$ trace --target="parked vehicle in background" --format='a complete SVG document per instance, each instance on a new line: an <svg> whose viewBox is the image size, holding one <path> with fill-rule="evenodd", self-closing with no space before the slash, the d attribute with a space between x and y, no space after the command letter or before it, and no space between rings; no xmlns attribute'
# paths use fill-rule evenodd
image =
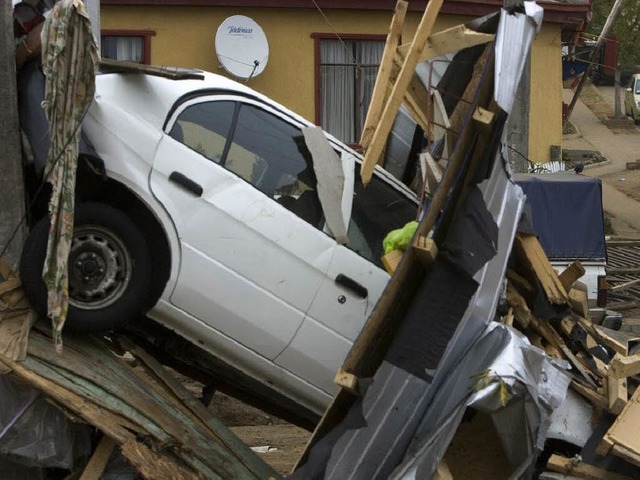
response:
<svg viewBox="0 0 640 480"><path fill-rule="evenodd" d="M515 175L515 180L527 196L527 207L530 211L529 218L543 248L552 265L560 273L577 259L585 269L585 275L579 280L586 285L591 317L600 322L606 314L607 293L606 272L607 256L602 198L602 187L599 179L569 172L549 174L537 174Z"/></svg>
<svg viewBox="0 0 640 480"><path fill-rule="evenodd" d="M302 130L312 124L279 104L241 84L217 75L196 71L195 78L175 80L142 74L98 74L95 99L83 124L83 132L97 153L78 168L75 227L69 262L70 308L66 326L83 332L116 328L142 312L250 377L316 414L324 411L336 389L333 378L390 278L381 263L384 235L416 218L416 195L380 168L365 189L359 177L360 157L348 147L327 134L326 139L342 162L345 181L339 204L348 233L347 244L339 244L325 225L325 207L319 199L314 159L306 145ZM21 271L27 292L41 312L46 311L46 290L41 278L49 220L43 217L34 227L24 250Z"/></svg>
<svg viewBox="0 0 640 480"><path fill-rule="evenodd" d="M624 102L625 114L633 119L636 124L640 124L640 73L632 75L627 88L625 90Z"/></svg>

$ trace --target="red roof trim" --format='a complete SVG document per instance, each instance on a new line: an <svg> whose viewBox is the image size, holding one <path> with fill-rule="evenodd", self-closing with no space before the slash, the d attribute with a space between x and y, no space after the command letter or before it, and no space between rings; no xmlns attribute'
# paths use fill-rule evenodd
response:
<svg viewBox="0 0 640 480"><path fill-rule="evenodd" d="M299 8L312 9L316 8L312 0L101 0L101 5L144 5L167 6L223 6L241 8ZM554 23L580 23L584 21L591 10L591 2L582 4L562 3L549 3L542 1L538 2L545 10L544 21ZM474 16L481 16L497 11L503 4L503 0L446 0L441 9L441 13ZM392 12L396 5L396 0L331 0L316 0L321 9L364 10L382 10ZM427 0L412 0L409 5L409 11L424 11Z"/></svg>

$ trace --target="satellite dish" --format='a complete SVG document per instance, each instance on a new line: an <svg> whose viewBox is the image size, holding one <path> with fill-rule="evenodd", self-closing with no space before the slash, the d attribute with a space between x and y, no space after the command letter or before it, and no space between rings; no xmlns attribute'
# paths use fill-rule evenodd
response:
<svg viewBox="0 0 640 480"><path fill-rule="evenodd" d="M240 15L235 15L224 20L218 29L215 38L215 47L217 56L223 68L232 75L247 80L261 74L268 62L269 50L267 39L262 29L255 21L248 17Z"/></svg>

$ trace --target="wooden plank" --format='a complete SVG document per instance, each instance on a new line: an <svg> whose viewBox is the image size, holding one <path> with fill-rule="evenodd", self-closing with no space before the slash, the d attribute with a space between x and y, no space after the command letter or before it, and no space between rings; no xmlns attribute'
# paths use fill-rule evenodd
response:
<svg viewBox="0 0 640 480"><path fill-rule="evenodd" d="M623 291L627 289L640 284L640 279L635 279L609 288L610 291L614 292L619 291Z"/></svg>
<svg viewBox="0 0 640 480"><path fill-rule="evenodd" d="M11 278L7 280L6 280L1 283L0 284L0 295L2 295L8 292L16 289L22 286L21 282L19 278Z"/></svg>
<svg viewBox="0 0 640 480"><path fill-rule="evenodd" d="M432 156L429 152L420 153L420 163L423 176L423 183L424 191L429 194L432 195L436 190L443 177L444 170L436 160Z"/></svg>
<svg viewBox="0 0 640 480"><path fill-rule="evenodd" d="M615 267L609 268L608 266L607 271L607 276L622 275L640 275L640 268L634 267Z"/></svg>
<svg viewBox="0 0 640 480"><path fill-rule="evenodd" d="M386 270L389 274L393 274L400 262L404 254L404 251L400 249L396 249L384 255L381 259L382 263Z"/></svg>
<svg viewBox="0 0 640 480"><path fill-rule="evenodd" d="M55 354L50 340L48 350L40 344L41 335L32 335L29 347L29 355L16 372L21 377L33 381L35 386L81 417L121 443L140 435L153 445L173 445L181 462L208 478L233 478L244 479L265 478L261 475L257 476L226 447L220 439L213 436L199 423L194 421L184 406L174 400L169 390L159 393L149 381L135 375L129 366L117 358L102 345L89 339L67 337L63 354ZM35 345L40 356L50 358L50 363L33 355Z"/></svg>
<svg viewBox="0 0 640 480"><path fill-rule="evenodd" d="M501 323L502 323L509 326L513 326L513 324L515 317L513 308L509 308L509 309L506 315L504 315L501 319Z"/></svg>
<svg viewBox="0 0 640 480"><path fill-rule="evenodd" d="M477 32L470 29L465 25L461 24L433 34L429 36L427 44L423 51L419 61L427 61L439 56L457 52L462 49L486 43L493 41L495 35ZM398 53L404 58L408 54L411 44L406 43L398 47Z"/></svg>
<svg viewBox="0 0 640 480"><path fill-rule="evenodd" d="M527 294L535 292L535 288L531 282L525 278L512 268L507 268L506 272L506 276L509 281L516 290L521 293L525 292Z"/></svg>
<svg viewBox="0 0 640 480"><path fill-rule="evenodd" d="M33 372L24 366L23 362L15 362L0 356L0 361L13 371L12 377L17 378L31 386L46 393L46 395L87 422L94 425L114 439L121 443L134 438L135 425L121 417L101 408L80 396Z"/></svg>
<svg viewBox="0 0 640 480"><path fill-rule="evenodd" d="M628 451L635 456L640 456L640 435L638 435L638 425L640 425L640 388L637 388L635 392L604 437L608 443L621 447Z"/></svg>
<svg viewBox="0 0 640 480"><path fill-rule="evenodd" d="M276 472L223 424L209 413L205 406L198 400L173 376L153 357L140 347L135 345L127 339L119 338L123 344L130 352L141 360L173 393L202 423L229 452L257 478L277 477Z"/></svg>
<svg viewBox="0 0 640 480"><path fill-rule="evenodd" d="M617 331L598 325L593 325L593 328L598 338L608 347L614 350L618 353L624 356L627 356L629 352L629 348L630 344L635 344L640 341L640 337L624 331Z"/></svg>
<svg viewBox="0 0 640 480"><path fill-rule="evenodd" d="M81 475L79 480L99 480L116 445L116 442L108 436L104 434Z"/></svg>
<svg viewBox="0 0 640 480"><path fill-rule="evenodd" d="M522 256L527 261L541 283L549 301L554 304L566 304L568 301L568 296L556 272L552 267L541 246L537 238L533 235L518 233L514 243L514 247Z"/></svg>
<svg viewBox="0 0 640 480"><path fill-rule="evenodd" d="M624 378L640 374L640 352L630 356L623 356L617 353L614 357L610 364L610 373L616 378Z"/></svg>
<svg viewBox="0 0 640 480"><path fill-rule="evenodd" d="M378 123L383 110L387 87L389 82L392 69L395 61L396 51L400 39L408 5L408 1L399 0L396 5L387 37L370 102L360 141L360 144L364 150L369 147L372 137Z"/></svg>
<svg viewBox="0 0 640 480"><path fill-rule="evenodd" d="M335 383L350 393L354 395L358 395L357 386L358 388L358 378L354 375L340 368L336 373L334 379L334 383Z"/></svg>
<svg viewBox="0 0 640 480"><path fill-rule="evenodd" d="M121 451L127 459L137 470L143 478L148 479L195 480L210 480L201 473L197 473L178 462L170 460L162 454L155 452L140 442L132 441L123 443ZM222 478L214 474L211 480L223 480Z"/></svg>
<svg viewBox="0 0 640 480"><path fill-rule="evenodd" d="M149 65L120 60L109 59L104 57L100 59L100 70L104 72L119 73L141 73L149 75L157 76L174 80L191 79L201 80L205 77L202 72L194 69Z"/></svg>
<svg viewBox="0 0 640 480"><path fill-rule="evenodd" d="M603 395L602 395L595 390L584 385L574 380L572 380L570 384L571 388L585 398L590 402L597 406L606 410L608 410L608 399Z"/></svg>
<svg viewBox="0 0 640 480"><path fill-rule="evenodd" d="M589 318L589 314L588 297L586 292L573 288L571 288L568 293L569 297L569 302L573 311L574 311L584 318Z"/></svg>
<svg viewBox="0 0 640 480"><path fill-rule="evenodd" d="M613 454L627 461L628 462L637 466L640 466L640 455L622 446L618 445L613 445L611 450Z"/></svg>
<svg viewBox="0 0 640 480"><path fill-rule="evenodd" d="M366 151L364 160L361 167L361 177L364 184L369 183L375 166L380 158L399 108L415 72L416 67L441 7L444 0L431 0L427 5L424 14L418 27L402 68L384 108L378 124L373 134L369 147Z"/></svg>
<svg viewBox="0 0 640 480"><path fill-rule="evenodd" d="M594 380L593 374L586 369L583 364L567 346L556 330L546 321L532 316L530 325L547 341L554 347L560 350L569 361L575 369L589 385L595 388L596 384Z"/></svg>
<svg viewBox="0 0 640 480"><path fill-rule="evenodd" d="M617 378L610 374L607 377L608 403L609 411L615 414L620 414L626 405L628 396L627 391L627 383L625 378Z"/></svg>
<svg viewBox="0 0 640 480"><path fill-rule="evenodd" d="M566 291L570 291L574 283L585 274L585 270L581 263L577 259L563 271L559 276L561 282L563 286Z"/></svg>
<svg viewBox="0 0 640 480"><path fill-rule="evenodd" d="M507 283L507 301L513 310L515 318L523 328L527 328L532 321L533 315L523 297L518 292L510 281Z"/></svg>
<svg viewBox="0 0 640 480"><path fill-rule="evenodd" d="M441 95L438 90L434 90L432 95L433 99L433 125L427 133L429 137L429 140L434 141L447 135L448 131L451 127L451 123L448 115ZM444 158L449 158L449 153L448 142L445 140L442 156Z"/></svg>
<svg viewBox="0 0 640 480"><path fill-rule="evenodd" d="M551 471L564 474L568 474L574 477L587 480L632 480L632 478L605 470L583 462L578 458L568 458L553 454L548 461L547 468Z"/></svg>
<svg viewBox="0 0 640 480"><path fill-rule="evenodd" d="M430 130L431 103L431 97L417 75L413 75L405 93L404 100L405 106L408 106L414 120L421 127L424 132L428 132Z"/></svg>

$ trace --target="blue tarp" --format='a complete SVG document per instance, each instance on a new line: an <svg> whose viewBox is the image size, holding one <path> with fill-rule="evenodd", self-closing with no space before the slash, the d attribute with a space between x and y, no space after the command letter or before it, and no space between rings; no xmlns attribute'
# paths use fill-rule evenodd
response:
<svg viewBox="0 0 640 480"><path fill-rule="evenodd" d="M563 61L562 63L563 73L563 77L562 75L563 80L574 77L585 72L588 66L588 64L584 62L580 61Z"/></svg>
<svg viewBox="0 0 640 480"><path fill-rule="evenodd" d="M515 175L514 179L523 190L531 209L532 225L547 256L552 259L606 260L606 249L602 203L602 190L600 180L570 172L564 172L559 174L539 174Z"/></svg>

